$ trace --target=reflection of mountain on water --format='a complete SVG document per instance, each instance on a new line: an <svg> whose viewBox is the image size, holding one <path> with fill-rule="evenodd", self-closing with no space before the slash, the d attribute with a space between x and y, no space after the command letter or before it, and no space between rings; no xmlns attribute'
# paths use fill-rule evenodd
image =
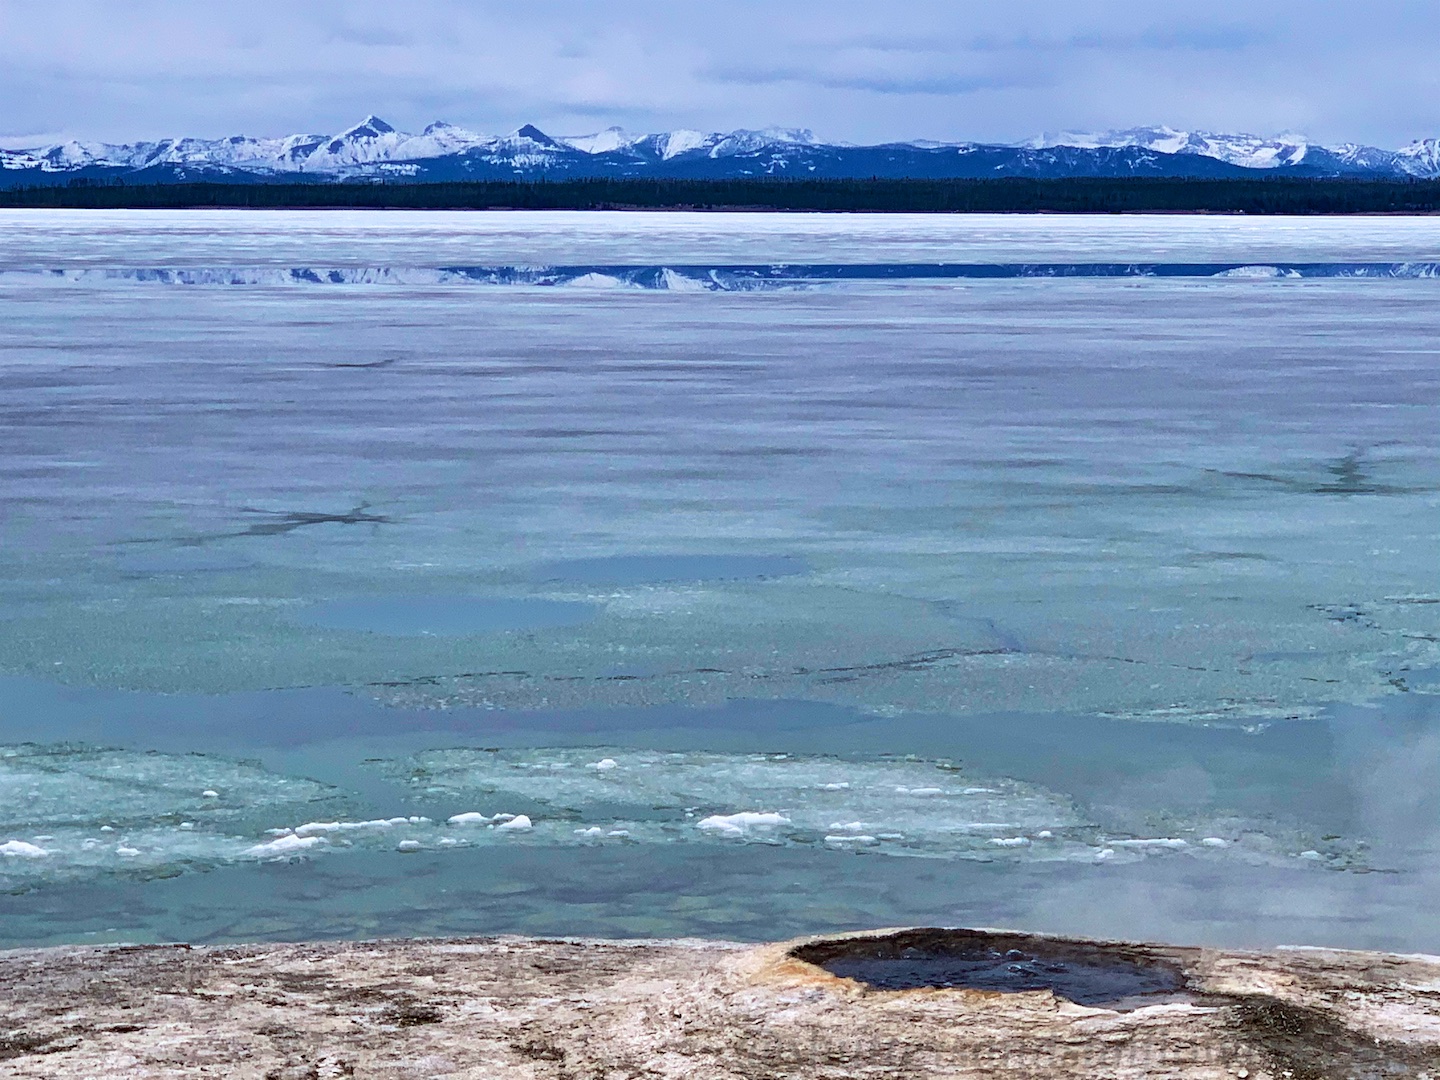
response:
<svg viewBox="0 0 1440 1080"><path fill-rule="evenodd" d="M1440 277L1440 262L1345 263L1271 264L1197 263L956 263L608 265L413 267L275 267L103 268L0 271L0 282L59 282L77 284L151 284L203 286L374 285L444 286L448 285L547 286L664 291L749 291L802 288L850 283L1045 278L1219 278L1245 280L1348 278L1413 279Z"/></svg>

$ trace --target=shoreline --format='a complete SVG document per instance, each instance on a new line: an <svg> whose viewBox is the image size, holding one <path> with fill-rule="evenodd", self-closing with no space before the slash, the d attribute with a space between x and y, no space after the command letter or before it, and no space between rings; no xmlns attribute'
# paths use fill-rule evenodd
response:
<svg viewBox="0 0 1440 1080"><path fill-rule="evenodd" d="M53 1078L223 1076L228 1078L637 1076L703 1078L896 1076L1178 1078L1421 1077L1440 1070L1440 958L1304 948L1256 952L1101 942L994 931L891 930L755 945L724 941L477 938L234 946L145 945L22 949L0 953L0 1076ZM825 970L846 962L894 973L983 955L994 959L989 971L1059 972L1067 994L1090 1001L1073 980L1092 968L1117 999L1082 1005L1049 988L882 988ZM1141 978L1145 987L1126 997L1123 978Z"/></svg>

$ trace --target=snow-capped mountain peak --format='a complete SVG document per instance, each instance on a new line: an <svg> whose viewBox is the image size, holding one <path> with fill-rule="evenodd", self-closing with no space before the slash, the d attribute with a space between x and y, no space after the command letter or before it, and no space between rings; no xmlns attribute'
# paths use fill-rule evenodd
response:
<svg viewBox="0 0 1440 1080"><path fill-rule="evenodd" d="M1101 132L1073 132L1047 133L1022 145L1034 149L1069 147L1088 149L1134 147L1165 154L1196 154L1245 168L1267 169L1297 165L1304 160L1310 145L1303 135L1284 134L1269 138L1246 134L1221 134L1201 131L1189 132L1162 125Z"/></svg>
<svg viewBox="0 0 1440 1080"><path fill-rule="evenodd" d="M507 135L482 134L438 120L412 135L373 114L337 133L258 138L238 135L217 139L178 138L128 144L71 141L23 149L0 149L0 186L63 182L68 178L133 179L140 183L203 178L260 181L300 173L333 180L403 177L417 180L524 179L599 176L743 177L748 176L912 177L1023 176L1234 176L1257 170L1312 176L1440 178L1440 139L1423 139L1397 151L1350 143L1324 147L1292 132L1269 137L1184 130L1162 125L1101 132L1052 132L1020 144L896 142L866 147L820 141L807 129L774 128L710 133L688 129L640 135L615 126L589 135L555 137L528 123Z"/></svg>
<svg viewBox="0 0 1440 1080"><path fill-rule="evenodd" d="M576 150L592 155L612 152L629 148L651 137L650 135L629 133L619 126L613 126L594 134L578 136L566 136L561 138L560 142Z"/></svg>
<svg viewBox="0 0 1440 1080"><path fill-rule="evenodd" d="M1440 177L1440 139L1428 138L1410 143L1394 153L1394 159L1401 169L1410 175L1422 178L1431 178Z"/></svg>
<svg viewBox="0 0 1440 1080"><path fill-rule="evenodd" d="M1178 153L1189 138L1189 133L1163 126L1093 132L1068 131L1043 133L1018 145L1031 149L1047 149L1057 147L1069 147L1089 149L1138 146L1166 153Z"/></svg>
<svg viewBox="0 0 1440 1080"><path fill-rule="evenodd" d="M558 148L561 144L539 129L531 124L525 124L514 133L514 138L527 140L545 146Z"/></svg>
<svg viewBox="0 0 1440 1080"><path fill-rule="evenodd" d="M336 139L375 138L394 133L396 129L376 115L372 114L357 124L337 135Z"/></svg>

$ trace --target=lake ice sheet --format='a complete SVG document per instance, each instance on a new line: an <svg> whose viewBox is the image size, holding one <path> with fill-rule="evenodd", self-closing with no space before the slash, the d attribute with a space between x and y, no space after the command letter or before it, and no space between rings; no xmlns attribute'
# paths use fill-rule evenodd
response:
<svg viewBox="0 0 1440 1080"><path fill-rule="evenodd" d="M46 287L0 275L0 865L4 941L495 930L760 934L871 922L1024 920L1047 928L1227 941L1296 940L1436 949L1413 900L1434 884L1440 651L1440 350L1432 281L1256 279L844 280L797 292L634 292L376 279L333 285L245 279L217 288L116 275L136 268L706 263L1417 262L1440 259L1434 219L1301 219L263 213L0 215L0 268L99 272ZM1141 916L1136 896L1192 898Z"/></svg>

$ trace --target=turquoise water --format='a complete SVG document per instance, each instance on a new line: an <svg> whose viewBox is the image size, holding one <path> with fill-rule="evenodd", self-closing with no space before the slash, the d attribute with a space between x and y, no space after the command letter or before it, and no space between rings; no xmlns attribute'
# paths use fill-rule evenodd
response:
<svg viewBox="0 0 1440 1080"><path fill-rule="evenodd" d="M1233 944L1300 943L1440 949L1428 912L1440 822L1440 403L1432 220L912 218L786 215L226 214L5 214L0 225L0 943L513 932L746 936L909 922L969 923ZM800 265L805 273L766 271L769 287L695 288L696 268ZM1155 275L1007 277L1010 268L1105 265L1189 268ZM453 274L446 266L585 268L570 276ZM1286 276L1285 268L1348 267L1350 276ZM915 267L996 267L994 274L916 273Z"/></svg>

